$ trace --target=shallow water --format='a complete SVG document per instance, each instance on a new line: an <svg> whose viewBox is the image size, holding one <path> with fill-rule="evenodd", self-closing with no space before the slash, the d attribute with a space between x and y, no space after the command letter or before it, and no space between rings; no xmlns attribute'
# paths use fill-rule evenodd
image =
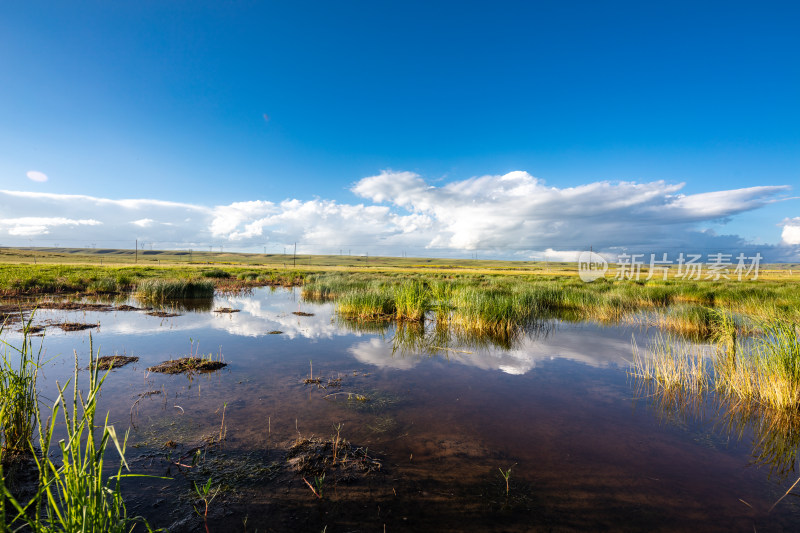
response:
<svg viewBox="0 0 800 533"><path fill-rule="evenodd" d="M109 410L116 429L130 428L127 457L135 471L173 478L127 481L125 487L130 514L144 514L154 526L178 531L205 530L193 507L205 507L192 494L191 484L212 478L224 487L209 508L209 531L302 530L335 531L600 530L794 531L800 511L791 495L767 513L797 477L753 464L759 437L749 425L726 427L709 400L685 416L651 398L644 398L626 372L633 341L645 347L649 333L640 329L549 321L511 342L437 336L431 325L424 341L407 328L361 331L336 319L331 304L303 303L297 290L256 289L251 296L216 296L212 308L234 308L240 312L182 311L180 316L162 319L139 312L36 311L35 321L100 323L98 329L67 333L50 326L43 340L44 377L39 386L45 396L72 376L75 349L81 369L89 364L89 337L102 355L124 354L141 357L139 362L111 371L103 387L100 413ZM317 498L299 475L285 469L286 451L297 436L332 436L338 424L341 436L383 462L380 472L348 481L325 478L323 499ZM213 374L188 376L151 374L147 367L191 353L220 355L229 366ZM342 381L339 387L321 388L301 381L312 376ZM511 468L509 492L498 469ZM7 329L4 338L14 345L22 336ZM217 446L206 445L221 434L226 438Z"/></svg>

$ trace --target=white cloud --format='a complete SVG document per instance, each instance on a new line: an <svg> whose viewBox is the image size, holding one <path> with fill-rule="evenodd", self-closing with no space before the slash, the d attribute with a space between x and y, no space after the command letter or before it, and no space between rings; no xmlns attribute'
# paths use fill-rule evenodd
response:
<svg viewBox="0 0 800 533"><path fill-rule="evenodd" d="M782 242L787 245L800 245L800 217L794 217L796 218L786 219L782 222L783 227L782 236Z"/></svg>
<svg viewBox="0 0 800 533"><path fill-rule="evenodd" d="M102 247L119 247L132 248L136 238L141 241L162 242L166 248L191 247L179 245L196 241L205 242L209 241L208 224L212 210L203 206L149 199L130 199L116 200L83 195L70 195L47 193L0 190L0 211L6 220L15 221L13 225L0 224L0 239L6 234L10 236L46 236L46 243L57 242L64 246L85 246L90 243L96 243ZM161 221L178 225L168 226L154 221ZM80 232L74 231L77 225L81 226ZM20 224L19 219L28 219ZM28 244L27 240L20 242Z"/></svg>
<svg viewBox="0 0 800 533"><path fill-rule="evenodd" d="M728 217L776 201L788 186L767 186L690 195L677 195L683 184L668 184L663 181L646 183L601 181L570 188L551 187L526 172L518 171L502 175L482 176L454 182L438 187L428 185L414 173L385 171L378 175L362 179L353 186L353 193L373 201L390 203L414 216L426 216L432 221L420 235L426 235L428 247L467 250L543 250L557 247L559 251L584 249L588 247L637 246L643 243L686 243L696 239L697 223Z"/></svg>
<svg viewBox="0 0 800 533"><path fill-rule="evenodd" d="M73 228L76 226L95 226L103 224L99 220L85 219L78 220L60 217L20 217L16 218L0 219L0 231L5 230L12 236L22 236L26 237L40 235L48 234L52 228L62 226Z"/></svg>
<svg viewBox="0 0 800 533"><path fill-rule="evenodd" d="M685 196L681 195L666 204L667 213L671 216L679 215L687 219L706 220L726 217L739 212L755 209L778 200L776 194L788 191L791 187L785 186L758 186L733 190L709 192Z"/></svg>
<svg viewBox="0 0 800 533"><path fill-rule="evenodd" d="M102 225L84 225L76 237L75 224L16 223L0 225L0 238L20 237L47 235L47 240L81 246L93 241L104 247L131 247L134 240L154 243L154 248L194 248L225 245L226 249L259 250L266 245L282 247L298 242L299 253L337 253L341 248L359 254L463 255L469 251L479 251L482 257L518 257L554 260L573 260L578 252L592 246L597 250L644 250L655 253L675 250L742 251L749 244L736 235L716 235L703 226L784 199L787 186L764 186L681 195L683 185L656 181L646 183L598 181L567 188L553 187L523 171L475 177L433 186L413 172L384 171L356 182L350 190L362 200L357 203L344 203L328 199L271 201L254 199L225 205L207 206L148 199L109 199L89 196L0 190L0 213L9 220L47 218L55 220L96 221ZM784 221L783 243L773 253L787 258L798 252L787 247L797 241L798 221Z"/></svg>
<svg viewBox="0 0 800 533"><path fill-rule="evenodd" d="M31 170L26 173L26 176L31 180L37 182L44 182L48 181L48 176L42 172Z"/></svg>

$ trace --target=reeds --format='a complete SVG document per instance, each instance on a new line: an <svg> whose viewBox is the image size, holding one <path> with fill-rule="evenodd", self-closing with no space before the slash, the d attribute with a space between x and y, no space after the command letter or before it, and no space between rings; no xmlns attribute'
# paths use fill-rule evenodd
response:
<svg viewBox="0 0 800 533"><path fill-rule="evenodd" d="M396 307L393 295L387 291L373 290L355 290L342 295L337 301L337 311L342 317L363 321L374 321L389 320L395 317Z"/></svg>
<svg viewBox="0 0 800 533"><path fill-rule="evenodd" d="M701 347L686 342L673 336L658 333L651 341L648 346L648 353L643 355L637 347L635 341L633 347L633 357L631 374L635 377L640 379L654 382L658 390L666 392L681 390L698 395L708 389L710 376L708 363Z"/></svg>
<svg viewBox="0 0 800 533"><path fill-rule="evenodd" d="M702 357L699 346L693 347L677 338L659 335L654 340L647 355L643 354L634 346L634 356L630 373L640 380L656 383L656 395L679 399L681 403L693 403L686 398L700 399L707 390L715 391L721 408L729 418L758 421L761 432L768 436L753 447L760 450L757 456L758 460L775 464L780 463L775 457L786 456L785 443L774 436L789 427L793 433L800 434L797 430L800 412L800 333L797 322L775 315L747 325L732 313L712 311L712 332L710 337L715 342L716 352L713 358ZM757 332L752 338L742 337L742 331L749 327ZM768 316L768 311L763 311L763 315Z"/></svg>
<svg viewBox="0 0 800 533"><path fill-rule="evenodd" d="M3 530L26 528L38 532L104 531L126 533L132 530L137 521L149 528L142 518L129 518L121 495L120 480L131 475L122 473L128 467L124 457L127 436L120 441L113 426L108 425L108 414L100 427L95 422L97 403L102 385L107 374L100 378L90 338L89 388L85 397L78 390L78 359L76 353L71 395L67 394L69 382L63 386L57 385L59 392L46 422L35 409L35 421L41 455L34 453L33 458L39 473L38 490L29 502L19 502L8 489L5 478L0 479ZM106 451L112 443L119 455L120 461L116 474L109 477L103 474ZM57 443L60 456L58 460L51 459L49 452L59 419L63 419L66 436ZM32 452L35 448L33 440L26 442ZM4 413L9 407L5 403L0 411ZM71 396L71 408L67 399ZM98 429L101 433L97 439Z"/></svg>
<svg viewBox="0 0 800 533"><path fill-rule="evenodd" d="M203 280L169 279L149 279L141 282L137 285L135 293L137 298L144 300L155 301L159 302L177 299L190 299L211 298L214 294L214 282Z"/></svg>
<svg viewBox="0 0 800 533"><path fill-rule="evenodd" d="M714 311L731 312L742 316L763 317L764 301L771 302L775 313L786 318L800 319L800 294L791 283L779 281L738 282L732 281L654 280L637 282L613 280L599 280L595 283L585 284L574 278L562 277L554 279L517 275L437 274L427 272L423 277L418 273L328 273L309 277L303 285L303 297L310 300L343 302L342 311L346 316L362 317L371 315L376 308L383 316L400 313L399 320L405 315L405 298L428 305L414 305L415 310L426 307L434 312L440 321L452 318L473 330L506 329L524 325L531 317L570 316L575 319L611 322L635 318L646 318L648 325L695 339L708 337L714 332ZM385 305L376 306L363 295L371 292L382 293ZM394 301L395 311L390 310L389 296Z"/></svg>
<svg viewBox="0 0 800 533"><path fill-rule="evenodd" d="M416 280L412 280L401 284L395 287L393 294L396 318L401 321L414 321L419 322L423 320L430 307L431 293L427 286L422 282Z"/></svg>
<svg viewBox="0 0 800 533"><path fill-rule="evenodd" d="M0 404L2 408L2 416L0 416L0 445L6 453L29 453L31 449L29 444L32 440L38 408L36 386L41 350L34 352L29 332L32 316L23 326L23 341L21 347L14 347L1 338L0 341L4 346L0 371ZM2 334L2 325L0 325L0 334ZM17 359L16 365L13 359Z"/></svg>

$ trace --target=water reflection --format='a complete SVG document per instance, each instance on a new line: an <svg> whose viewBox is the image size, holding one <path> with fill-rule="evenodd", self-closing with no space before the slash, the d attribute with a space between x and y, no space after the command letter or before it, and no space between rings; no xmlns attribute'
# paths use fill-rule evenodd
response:
<svg viewBox="0 0 800 533"><path fill-rule="evenodd" d="M676 426L683 426L694 423L712 426L713 431L727 439L732 438L738 441L749 440L753 465L766 466L771 474L783 480L797 471L800 446L800 417L760 409L755 409L744 404L731 402L713 393L702 395L689 392L683 389L665 389L649 382L636 379L634 386L637 400L646 402L661 423Z"/></svg>
<svg viewBox="0 0 800 533"><path fill-rule="evenodd" d="M351 331L340 328L332 318L333 310L332 304L313 305L300 302L295 291L283 291L275 293L269 289L259 289L248 295L218 296L210 300L198 299L170 302L159 309L168 313L178 313L179 316L156 317L146 314L147 309L118 311L111 313L94 313L90 311L36 311L37 322L51 319L54 313L68 321L77 313L82 321L101 321L103 335L147 335L160 334L166 329L172 332L220 331L238 337L262 337L273 331L280 331L290 339L301 337L313 339L332 338L336 336L351 335ZM116 303L120 305L131 304L141 306L142 302L131 299ZM233 313L217 313L212 311L223 308L239 310ZM292 312L304 312L308 316L297 316Z"/></svg>
<svg viewBox="0 0 800 533"><path fill-rule="evenodd" d="M187 337L206 337L201 332L223 332L231 336L258 338L279 330L287 339L304 338L312 340L355 337L347 351L358 361L382 368L407 369L414 367L424 358L436 357L487 370L497 370L510 374L523 375L536 367L537 361L564 357L594 366L622 365L630 352L630 332L622 328L608 328L586 323L572 324L553 319L540 321L510 333L484 333L465 330L448 323L431 320L421 323L353 322L337 318L333 303L315 303L302 300L299 290L277 290L261 288L245 294L218 295L212 300L195 299L190 301L172 302L164 310L181 316L153 317L140 310L123 311L125 305L142 305L135 299L106 301L117 309L113 312L55 309L38 311L36 317L39 322L46 323L53 320L101 323L97 337L150 336L185 332ZM213 312L225 308L238 312L222 313Z"/></svg>
<svg viewBox="0 0 800 533"><path fill-rule="evenodd" d="M589 324L575 325L552 321L540 323L519 332L512 343L501 341L492 336L471 334L458 330L452 330L445 325L434 322L425 324L405 323L390 327L382 338L374 338L355 344L349 348L350 353L361 362L384 368L405 369L413 368L425 357L437 357L486 370L497 370L510 374L523 375L536 367L537 361L561 358L582 362L595 367L624 364L631 351L631 343L629 333L618 328L605 328Z"/></svg>
<svg viewBox="0 0 800 533"><path fill-rule="evenodd" d="M192 298L170 299L163 300L153 304L151 300L139 298L133 295L133 300L140 306L146 308L153 308L158 310L176 312L206 312L211 310L214 306L214 297L202 298Z"/></svg>

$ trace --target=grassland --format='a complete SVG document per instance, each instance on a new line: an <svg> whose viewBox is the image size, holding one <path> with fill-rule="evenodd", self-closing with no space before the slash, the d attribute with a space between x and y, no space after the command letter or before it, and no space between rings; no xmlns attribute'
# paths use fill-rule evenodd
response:
<svg viewBox="0 0 800 533"><path fill-rule="evenodd" d="M429 312L463 329L494 331L523 326L533 318L554 314L564 318L635 322L701 338L714 334L714 309L723 309L749 320L777 316L796 321L800 310L800 270L791 265L778 265L762 268L758 281L654 279L645 282L646 268L640 281L601 279L589 284L578 279L576 264L557 263L369 257L331 256L299 256L296 268L287 262L288 255L139 251L139 264L131 264L132 250L0 249L0 296L52 294L137 292L157 297L207 294L212 284L218 292L262 285L303 285L304 297L313 300L336 300L340 316L361 320L389 320L422 321Z"/></svg>

